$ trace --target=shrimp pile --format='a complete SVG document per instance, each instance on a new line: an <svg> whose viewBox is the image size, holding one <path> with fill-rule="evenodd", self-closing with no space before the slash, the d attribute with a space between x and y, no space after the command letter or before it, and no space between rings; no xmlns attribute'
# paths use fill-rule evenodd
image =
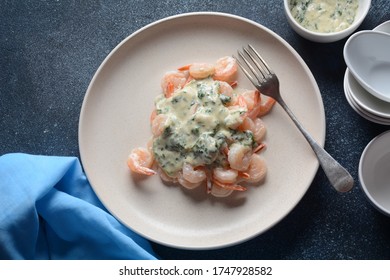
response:
<svg viewBox="0 0 390 280"><path fill-rule="evenodd" d="M161 83L162 93L155 98L155 107L150 117L151 130L153 135L146 148L136 148L131 151L127 160L127 164L131 171L148 176L158 174L163 181L178 184L188 189L193 189L203 185L208 193L218 197L225 197L236 191L245 191L250 184L257 183L265 178L267 171L266 163L260 153L265 146L264 139L266 132L266 127L261 117L269 113L275 103L274 99L263 95L257 90L248 90L239 88L236 80L238 68L237 61L233 57L227 56L219 59L214 63L194 63L183 66L174 71L167 72L163 77Z"/></svg>

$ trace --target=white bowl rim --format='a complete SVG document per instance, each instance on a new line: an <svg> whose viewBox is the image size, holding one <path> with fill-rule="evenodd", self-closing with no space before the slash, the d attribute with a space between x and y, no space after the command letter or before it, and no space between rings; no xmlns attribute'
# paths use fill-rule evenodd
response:
<svg viewBox="0 0 390 280"><path fill-rule="evenodd" d="M390 137L390 130L388 130L381 133L375 137L368 143L363 151L359 161L358 175L359 177L360 184L365 194L372 205L383 214L390 216L390 209L385 208L380 204L377 201L371 194L366 184L365 183L362 173L363 173L363 165L367 155L375 144L380 138L386 137Z"/></svg>
<svg viewBox="0 0 390 280"><path fill-rule="evenodd" d="M361 85L356 79L351 72L349 68L347 68L344 77L346 81L348 89L350 95L353 99L358 105L363 110L367 113L381 119L386 120L386 123L390 121L390 109L387 113L376 106L382 106L379 104L383 104L383 106L390 106L388 102L375 97L364 88ZM366 96L374 102L377 102L377 104L372 104L374 103L369 104L369 100L366 104L367 99L363 99L367 97L359 97L361 96Z"/></svg>
<svg viewBox="0 0 390 280"><path fill-rule="evenodd" d="M386 32L381 30L382 27L383 29L383 26L387 26L388 24L390 27L390 20L388 20L380 24L373 29L374 31L383 32L388 33Z"/></svg>
<svg viewBox="0 0 390 280"><path fill-rule="evenodd" d="M341 39L347 36L355 30L356 30L358 26L362 23L368 13L369 10L371 6L371 0L365 0L366 4L365 8L360 15L360 17L356 18L355 19L351 25L347 28L340 31L327 33L315 32L307 29L300 25L294 18L291 13L291 12L288 1L289 2L291 0L284 0L284 6L286 13L293 23L295 27L299 29L302 33L306 33L312 36L316 37L325 38L323 39L328 38L328 39L332 37L337 36Z"/></svg>
<svg viewBox="0 0 390 280"><path fill-rule="evenodd" d="M344 59L350 71L353 75L356 80L365 88L367 92L375 96L375 97L387 102L390 102L390 96L387 95L382 92L379 91L374 88L361 77L354 67L352 67L350 58L347 51L349 46L353 40L357 37L364 36L368 34L371 35L388 37L389 43L390 41L390 34L386 32L382 31L374 30L363 30L355 33L349 37L345 44L343 49L343 53Z"/></svg>

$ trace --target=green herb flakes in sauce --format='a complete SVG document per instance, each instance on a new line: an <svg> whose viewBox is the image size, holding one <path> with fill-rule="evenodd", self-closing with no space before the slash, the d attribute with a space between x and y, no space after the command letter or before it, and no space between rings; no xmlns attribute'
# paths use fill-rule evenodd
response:
<svg viewBox="0 0 390 280"><path fill-rule="evenodd" d="M299 24L311 31L325 33L337 32L348 28L354 21L358 8L358 0L290 0L289 4L292 15Z"/></svg>
<svg viewBox="0 0 390 280"><path fill-rule="evenodd" d="M238 142L242 145L247 145L251 147L256 145L252 133L248 131L239 131L234 129L242 122L242 115L246 113L246 109L238 107L233 108L225 106L229 101L229 97L219 94L219 82L209 78L201 80L193 80L182 89L177 91L170 98L165 98L164 95L159 95L155 101L156 110L157 114L164 114L167 118L162 134L153 140L153 151L155 158L159 165L168 175L173 176L182 169L184 163L188 163L194 166L211 166L215 167L227 165L226 155L220 151L228 141L230 143Z"/></svg>

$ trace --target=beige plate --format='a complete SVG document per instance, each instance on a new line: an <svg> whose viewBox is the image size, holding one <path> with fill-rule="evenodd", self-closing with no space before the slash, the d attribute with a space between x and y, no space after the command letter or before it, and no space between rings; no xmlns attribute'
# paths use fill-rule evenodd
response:
<svg viewBox="0 0 390 280"><path fill-rule="evenodd" d="M302 123L318 142L323 146L325 137L325 121L323 104L318 87L310 71L298 54L279 36L266 28L252 21L232 15L216 13L190 13L167 18L148 25L125 39L111 52L98 69L89 86L82 106L79 127L79 142L81 158L87 176L94 190L110 212L131 229L149 239L169 246L192 249L218 248L242 242L267 230L287 215L298 203L309 187L318 168L318 162L309 146L279 105L275 106L271 114L264 118L269 131L266 138L267 148L263 154L267 162L269 171L266 181L262 185L253 187L246 192L219 199L206 195L204 189L189 191L178 187L164 185L157 176L144 179L130 174L125 162L129 152L134 147L145 146L150 137L149 117L153 107L154 97L160 93L160 79L165 72L195 61L213 62L219 57L235 54L236 50L249 43L259 50L279 76L283 96ZM242 87L253 88L241 73L238 79Z"/></svg>

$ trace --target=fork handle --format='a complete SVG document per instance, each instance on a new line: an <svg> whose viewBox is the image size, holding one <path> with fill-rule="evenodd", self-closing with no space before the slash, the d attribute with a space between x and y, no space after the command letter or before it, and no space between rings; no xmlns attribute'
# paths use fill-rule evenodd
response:
<svg viewBox="0 0 390 280"><path fill-rule="evenodd" d="M346 192L352 189L354 182L353 178L347 170L343 167L325 150L319 145L300 123L281 97L277 101L287 113L290 117L297 127L302 133L312 148L316 155L321 166L330 182L335 189L339 192Z"/></svg>

